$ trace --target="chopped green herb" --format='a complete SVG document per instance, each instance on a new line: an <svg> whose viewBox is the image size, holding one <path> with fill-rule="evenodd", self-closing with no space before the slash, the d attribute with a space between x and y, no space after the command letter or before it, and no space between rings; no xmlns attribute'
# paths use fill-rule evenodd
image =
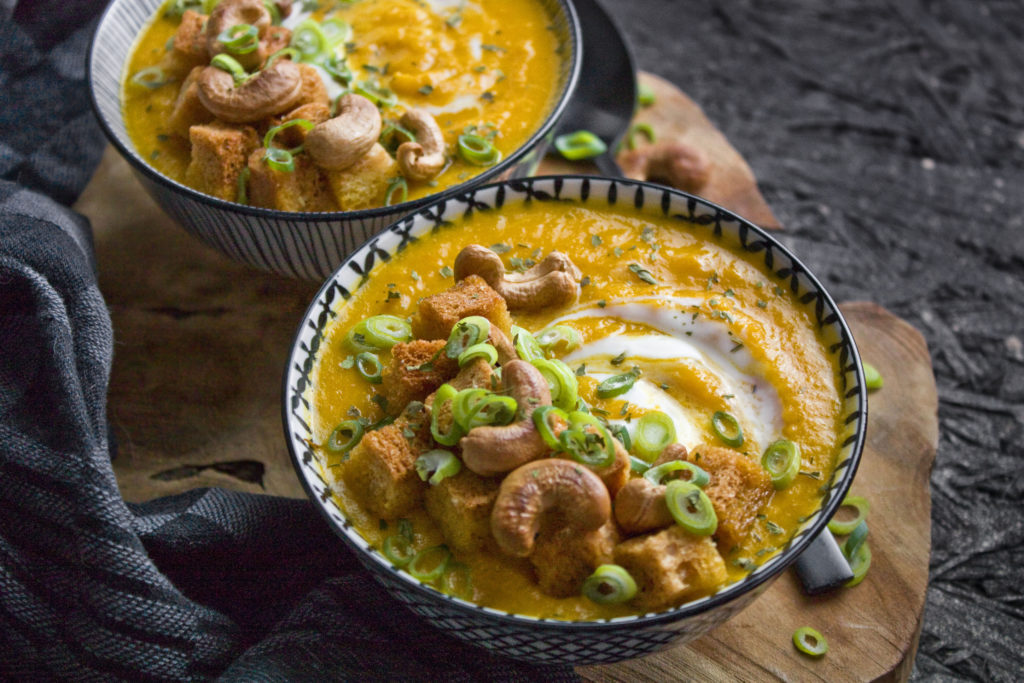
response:
<svg viewBox="0 0 1024 683"><path fill-rule="evenodd" d="M627 268L641 280L652 285L658 285L657 281L650 272L638 264L632 262Z"/></svg>
<svg viewBox="0 0 1024 683"><path fill-rule="evenodd" d="M346 369L351 369L354 365L354 355L349 355L343 360L339 364L341 368Z"/></svg>
<svg viewBox="0 0 1024 683"><path fill-rule="evenodd" d="M503 254L508 252L512 249L510 246L502 243L491 244L490 249L498 254Z"/></svg>
<svg viewBox="0 0 1024 683"><path fill-rule="evenodd" d="M610 361L612 365L618 366L625 360L628 352L624 351L618 355Z"/></svg>
<svg viewBox="0 0 1024 683"><path fill-rule="evenodd" d="M453 276L453 272L452 268L446 265L441 268L439 272L440 275L445 278Z"/></svg>
<svg viewBox="0 0 1024 683"><path fill-rule="evenodd" d="M433 92L434 88L432 85L427 84L419 88L418 92L423 95L429 95Z"/></svg>
<svg viewBox="0 0 1024 683"><path fill-rule="evenodd" d="M602 245L602 238L598 235L594 234L596 235L592 235L590 239L591 245L596 247Z"/></svg>

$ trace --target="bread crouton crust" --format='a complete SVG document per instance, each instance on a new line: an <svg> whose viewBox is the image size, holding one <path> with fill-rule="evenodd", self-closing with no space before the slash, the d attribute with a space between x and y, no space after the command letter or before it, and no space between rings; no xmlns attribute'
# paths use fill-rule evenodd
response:
<svg viewBox="0 0 1024 683"><path fill-rule="evenodd" d="M440 528L447 542L457 550L467 552L486 550L496 553L497 547L490 530L490 516L499 489L500 481L493 478L481 477L464 467L456 476L446 478L426 491L424 501L427 512Z"/></svg>
<svg viewBox="0 0 1024 683"><path fill-rule="evenodd" d="M774 491L770 477L758 462L730 449L716 446L700 445L692 450L686 457L709 473L710 481L703 489L711 501L719 520L718 528L715 533L719 548L725 555L744 539L756 520L756 516L770 500Z"/></svg>
<svg viewBox="0 0 1024 683"><path fill-rule="evenodd" d="M454 376L459 370L457 361L448 357L441 350L446 345L444 340L417 340L411 342L395 344L391 350L391 361L383 370L381 389L386 399L390 412L400 411L413 400L423 401L443 383Z"/></svg>
<svg viewBox="0 0 1024 683"><path fill-rule="evenodd" d="M577 529L562 527L552 533L544 533L536 540L533 551L529 558L535 572L540 590L553 597L568 597L580 594L582 583L599 565L611 562L615 546L620 537L614 521L610 521L596 530L581 534Z"/></svg>
<svg viewBox="0 0 1024 683"><path fill-rule="evenodd" d="M417 313L413 316L412 331L415 337L429 339L447 339L453 327L460 319L470 316L483 316L508 335L511 324L511 319L504 299L478 275L470 275L455 284L449 289L427 297L422 300Z"/></svg>

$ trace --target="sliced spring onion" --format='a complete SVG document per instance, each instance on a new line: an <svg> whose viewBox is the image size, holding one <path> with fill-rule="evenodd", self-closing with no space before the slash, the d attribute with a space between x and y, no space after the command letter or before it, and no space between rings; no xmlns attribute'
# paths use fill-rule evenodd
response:
<svg viewBox="0 0 1024 683"><path fill-rule="evenodd" d="M361 352L355 356L355 366L360 375L367 381L373 384L380 384L382 381L383 365L377 355L371 352Z"/></svg>
<svg viewBox="0 0 1024 683"><path fill-rule="evenodd" d="M497 351L493 345L485 342L470 346L458 356L458 363L460 368L479 358L483 358L492 366L496 364L498 360L498 356Z"/></svg>
<svg viewBox="0 0 1024 683"><path fill-rule="evenodd" d="M864 497L858 496L847 496L842 502L841 507L853 507L856 511L856 516L850 520L844 521L838 520L834 518L828 522L828 527L833 534L842 535L846 535L852 533L859 523L866 519L870 509L870 505Z"/></svg>
<svg viewBox="0 0 1024 683"><path fill-rule="evenodd" d="M248 54L256 50L259 45L259 33L257 28L251 24L241 23L229 27L218 35L217 40L224 45L224 47L231 55L243 55Z"/></svg>
<svg viewBox="0 0 1024 683"><path fill-rule="evenodd" d="M610 466L615 460L615 450L613 438L601 422L591 414L578 411L568 413L568 428L559 434L559 444L561 449L575 461L598 469Z"/></svg>
<svg viewBox="0 0 1024 683"><path fill-rule="evenodd" d="M644 475L651 469L651 465L637 457L630 455L631 471L637 474Z"/></svg>
<svg viewBox="0 0 1024 683"><path fill-rule="evenodd" d="M431 433L435 441L443 445L450 446L455 445L463 435L463 430L455 419L453 414L451 426L447 432L442 432L439 423L439 419L442 408L445 404L451 402L458 395L458 391L447 382L436 391L431 408Z"/></svg>
<svg viewBox="0 0 1024 683"><path fill-rule="evenodd" d="M799 472L801 461L800 450L797 444L786 439L780 439L770 444L764 452L761 461L762 467L769 473L774 488L778 490L786 488L795 478Z"/></svg>
<svg viewBox="0 0 1024 683"><path fill-rule="evenodd" d="M271 169L281 172L293 172L295 167L294 157L290 151L278 148L266 148L263 159Z"/></svg>
<svg viewBox="0 0 1024 683"><path fill-rule="evenodd" d="M555 419L560 420L563 428L568 422L568 414L563 410L551 405L543 405L534 409L532 418L537 429L545 443L551 448L555 450L560 450L561 446L558 438L555 433Z"/></svg>
<svg viewBox="0 0 1024 683"><path fill-rule="evenodd" d="M275 137L281 132L289 128L297 126L306 131L313 129L315 125L309 120L301 118L297 118L285 122L269 129L265 135L263 141L263 147L268 149L272 147ZM295 154L301 151L304 146L300 146L286 150L291 154Z"/></svg>
<svg viewBox="0 0 1024 683"><path fill-rule="evenodd" d="M420 479L428 482L431 486L436 485L446 478L454 476L462 470L462 463L454 454L449 451L441 449L434 449L426 452L417 457L414 464L415 469Z"/></svg>
<svg viewBox="0 0 1024 683"><path fill-rule="evenodd" d="M219 53L211 59L210 65L232 74L236 86L245 80L250 76L236 59L225 53Z"/></svg>
<svg viewBox="0 0 1024 683"><path fill-rule="evenodd" d="M865 385L867 389L874 390L882 388L884 381L880 372L872 365L868 363L862 363L863 367L865 379Z"/></svg>
<svg viewBox="0 0 1024 683"><path fill-rule="evenodd" d="M852 559L856 554L861 546L864 544L868 534L868 526L865 520L861 520L847 538L842 548L843 553L848 560Z"/></svg>
<svg viewBox="0 0 1024 683"><path fill-rule="evenodd" d="M612 376L605 379L599 383L596 390L597 394L600 398L611 398L625 393L631 389L639 376L638 372L632 370L629 372Z"/></svg>
<svg viewBox="0 0 1024 683"><path fill-rule="evenodd" d="M248 204L248 184L251 172L248 166L242 168L237 179L236 192L236 203L243 204Z"/></svg>
<svg viewBox="0 0 1024 683"><path fill-rule="evenodd" d="M471 571L467 564L452 560L449 563L442 577L442 591L453 596L469 600L472 597L473 591Z"/></svg>
<svg viewBox="0 0 1024 683"><path fill-rule="evenodd" d="M692 483L702 488L710 482L710 476L706 471L694 463L676 460L661 464L646 471L643 476L654 484L664 484L667 477L673 473L679 473L677 479Z"/></svg>
<svg viewBox="0 0 1024 683"><path fill-rule="evenodd" d="M547 380L553 405L564 410L571 410L575 408L578 398L578 382L573 370L560 360L554 359L537 358L530 361L544 377Z"/></svg>
<svg viewBox="0 0 1024 683"><path fill-rule="evenodd" d="M382 547L382 551L385 557L394 565L398 567L405 567L414 559L415 553L413 549L412 542L407 536L401 533L396 533L386 538L383 543Z"/></svg>
<svg viewBox="0 0 1024 683"><path fill-rule="evenodd" d="M345 58L335 54L328 54L320 59L318 63L334 80L343 85L347 85L353 79L353 74L347 63Z"/></svg>
<svg viewBox="0 0 1024 683"><path fill-rule="evenodd" d="M500 426L508 424L514 420L518 407L516 400L511 397L486 392L486 395L475 403L463 426L467 433L475 427L490 425Z"/></svg>
<svg viewBox="0 0 1024 683"><path fill-rule="evenodd" d="M545 329L536 335L536 339L540 347L544 352L552 354L561 354L568 353L578 348L581 344L581 336L574 328L560 324Z"/></svg>
<svg viewBox="0 0 1024 683"><path fill-rule="evenodd" d="M468 163L479 166L491 166L501 160L501 153L490 140L475 134L464 133L457 139L457 147L459 155Z"/></svg>
<svg viewBox="0 0 1024 683"><path fill-rule="evenodd" d="M513 344L518 356L523 360L530 361L545 358L545 355L536 339L531 333L524 329L513 324L510 329L513 339Z"/></svg>
<svg viewBox="0 0 1024 683"><path fill-rule="evenodd" d="M263 4L271 16L271 24L278 27L282 21L281 12L276 3L271 0L263 0Z"/></svg>
<svg viewBox="0 0 1024 683"><path fill-rule="evenodd" d="M334 428L324 444L325 449L332 454L339 454L344 455L351 451L359 442L364 434L364 426L359 420L347 420L340 423Z"/></svg>
<svg viewBox="0 0 1024 683"><path fill-rule="evenodd" d="M633 451L642 459L648 462L654 462L666 446L676 441L676 432L675 425L671 418L663 412L654 410L644 413L639 420L633 434Z"/></svg>
<svg viewBox="0 0 1024 683"><path fill-rule="evenodd" d="M742 429L736 417L730 413L723 411L716 411L713 415L711 421L711 427L715 434L725 443L733 448L737 448L741 446L743 442L743 436Z"/></svg>
<svg viewBox="0 0 1024 683"><path fill-rule="evenodd" d="M170 80L163 69L158 66L152 66L140 70L133 75L130 80L133 84L150 89L155 89L167 84Z"/></svg>
<svg viewBox="0 0 1024 683"><path fill-rule="evenodd" d="M655 93L651 87L645 84L638 84L637 93L638 104L643 107L647 107L652 105L655 103L656 99Z"/></svg>
<svg viewBox="0 0 1024 683"><path fill-rule="evenodd" d="M387 350L392 348L395 344L412 340L411 324L405 319L391 315L376 315L361 321L351 328L344 339L345 346L356 352Z"/></svg>
<svg viewBox="0 0 1024 683"><path fill-rule="evenodd" d="M465 433L470 429L469 423L473 415L479 407L481 403L491 392L483 388L468 388L458 392L452 401L452 417Z"/></svg>
<svg viewBox="0 0 1024 683"><path fill-rule="evenodd" d="M485 342L490 334L490 323L488 319L481 316L470 316L459 320L453 327L445 347L445 352L448 358L456 359L466 350L472 346Z"/></svg>
<svg viewBox="0 0 1024 683"><path fill-rule="evenodd" d="M637 592L637 586L635 581L629 573L621 566L612 564L605 564L597 567L593 573L584 582L582 588L582 594L590 600L599 604L617 604L625 602L633 598Z"/></svg>
<svg viewBox="0 0 1024 683"><path fill-rule="evenodd" d="M706 493L694 483L677 479L671 481L666 485L665 500L670 512L676 523L695 535L706 536L712 535L717 528L718 522L716 513L712 504Z"/></svg>
<svg viewBox="0 0 1024 683"><path fill-rule="evenodd" d="M859 547L855 555L849 559L850 567L854 575L844 586L851 587L858 585L864 578L867 572L870 567L872 556L868 543L864 542Z"/></svg>
<svg viewBox="0 0 1024 683"><path fill-rule="evenodd" d="M269 56L263 67L263 70L268 70L277 59L287 57L291 58L293 61L297 60L301 61L301 54L295 48L289 47L281 49Z"/></svg>
<svg viewBox="0 0 1024 683"><path fill-rule="evenodd" d="M642 122L635 124L629 129L626 142L628 149L633 150L636 145L635 137L638 133L644 135L651 143L655 142L656 136L653 127L647 123Z"/></svg>
<svg viewBox="0 0 1024 683"><path fill-rule="evenodd" d="M320 25L321 32L327 40L329 47L334 48L352 39L353 31L351 25L347 22L338 18L331 18L323 21Z"/></svg>
<svg viewBox="0 0 1024 683"><path fill-rule="evenodd" d="M299 51L302 61L311 61L319 55L329 49L330 45L327 37L322 30L319 23L311 19L306 19L293 28L290 46Z"/></svg>
<svg viewBox="0 0 1024 683"><path fill-rule="evenodd" d="M403 203L408 200L408 181L403 177L399 176L391 180L387 188L385 196L385 206L392 206Z"/></svg>
<svg viewBox="0 0 1024 683"><path fill-rule="evenodd" d="M628 430L623 424L616 424L614 425L609 425L609 429L614 437L622 444L628 452L631 448L633 443Z"/></svg>
<svg viewBox="0 0 1024 683"><path fill-rule="evenodd" d="M391 107L398 103L397 97L393 92L374 83L368 81L364 81L355 85L353 92L367 98L377 106L382 108Z"/></svg>
<svg viewBox="0 0 1024 683"><path fill-rule="evenodd" d="M810 626L805 626L795 630L792 637L794 645L800 652L812 657L822 657L828 650L828 645L826 640L820 632Z"/></svg>
<svg viewBox="0 0 1024 683"><path fill-rule="evenodd" d="M601 155L607 151L607 145L595 134L586 130L580 130L574 132L557 136L554 141L554 145L558 152L565 158L572 161L588 159Z"/></svg>
<svg viewBox="0 0 1024 683"><path fill-rule="evenodd" d="M451 552L444 544L423 549L417 553L406 566L406 570L415 578L424 582L433 582L443 575L452 556Z"/></svg>

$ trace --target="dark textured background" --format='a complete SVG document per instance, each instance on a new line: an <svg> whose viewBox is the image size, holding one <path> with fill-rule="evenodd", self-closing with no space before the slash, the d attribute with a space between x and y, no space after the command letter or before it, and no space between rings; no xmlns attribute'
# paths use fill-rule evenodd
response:
<svg viewBox="0 0 1024 683"><path fill-rule="evenodd" d="M923 630L914 678L1022 680L1024 672L1024 320L1024 5L1019 1L905 0L847 2L730 0L698 2L670 0L602 1L632 43L639 67L673 81L698 102L752 166L765 196L786 230L783 237L840 300L870 299L910 321L928 340L939 391L940 440L932 478L932 556Z"/></svg>

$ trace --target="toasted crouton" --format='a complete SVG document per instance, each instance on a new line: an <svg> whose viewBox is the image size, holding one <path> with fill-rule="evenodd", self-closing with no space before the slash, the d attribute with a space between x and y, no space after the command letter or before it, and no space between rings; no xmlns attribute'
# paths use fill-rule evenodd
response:
<svg viewBox="0 0 1024 683"><path fill-rule="evenodd" d="M392 412L401 410L412 400L422 401L443 383L455 375L459 368L457 361L448 357L442 350L446 343L442 340L415 340L408 343L399 343L391 348L392 357L391 362L384 368L381 389Z"/></svg>
<svg viewBox="0 0 1024 683"><path fill-rule="evenodd" d="M271 119L271 127L299 119L304 119L315 125L323 122L330 118L330 108L326 105L315 103L301 105L282 115ZM304 143L309 130L298 125L292 125L277 133L274 141L277 146L288 148L297 147Z"/></svg>
<svg viewBox="0 0 1024 683"><path fill-rule="evenodd" d="M338 206L344 211L349 211L381 206L385 203L387 191L392 179L401 174L397 163L380 143L375 143L368 152L351 166L341 171L325 171L328 184Z"/></svg>
<svg viewBox="0 0 1024 683"><path fill-rule="evenodd" d="M615 458L609 466L602 468L591 467L595 474L599 476L613 499L621 488L629 481L631 470L631 463L629 453L616 438L614 442L615 450Z"/></svg>
<svg viewBox="0 0 1024 683"><path fill-rule="evenodd" d="M418 312L413 316L412 330L415 337L429 339L447 339L453 327L460 319L470 316L483 316L508 335L511 324L511 319L504 299L488 285L482 277L475 275L470 275L455 284L449 289L427 297L420 302Z"/></svg>
<svg viewBox="0 0 1024 683"><path fill-rule="evenodd" d="M725 562L710 537L692 535L677 524L657 532L633 538L615 546L614 562L624 568L636 582L638 591L632 603L638 607L650 611L658 611L679 605L686 600L709 594L727 580Z"/></svg>
<svg viewBox="0 0 1024 683"><path fill-rule="evenodd" d="M198 78L204 67L198 65L190 71L181 86L167 122L170 130L184 138L188 138L190 129L194 125L208 123L214 119L214 115L202 104L198 92Z"/></svg>
<svg viewBox="0 0 1024 683"><path fill-rule="evenodd" d="M619 534L612 520L596 530L581 534L578 530L562 527L552 533L542 533L535 543L534 549L529 559L534 568L541 591L555 597L567 597L580 594L582 583L599 565L611 562L614 548L619 539Z"/></svg>
<svg viewBox="0 0 1024 683"><path fill-rule="evenodd" d="M324 83L317 69L311 65L299 62L297 65L301 73L302 81L301 92L298 102L298 106L309 104L320 104L325 106L329 106L330 100Z"/></svg>
<svg viewBox="0 0 1024 683"><path fill-rule="evenodd" d="M385 519L392 519L406 514L420 505L426 484L419 478L414 466L416 458L431 447L429 436L429 419L420 419L410 424L410 419L404 415L393 423L366 433L356 447L351 451L342 471L342 477L354 496L361 502L370 513Z"/></svg>
<svg viewBox="0 0 1024 683"><path fill-rule="evenodd" d="M198 124L190 127L191 159L186 172L186 183L212 196L234 202L237 195L239 173L245 166L250 154L260 145L255 129L249 126L229 124L217 121L207 124Z"/></svg>
<svg viewBox="0 0 1024 683"><path fill-rule="evenodd" d="M490 529L490 516L499 488L499 481L493 478L480 477L464 467L457 475L444 479L436 485L429 486L425 494L425 506L427 511L440 528L447 542L459 551L469 552L496 548Z"/></svg>
<svg viewBox="0 0 1024 683"><path fill-rule="evenodd" d="M726 554L743 540L754 523L757 515L771 498L774 490L769 476L757 461L750 459L735 451L722 447L702 445L693 449L687 458L708 472L710 480L704 489L712 503L718 518L718 526L715 536L720 551Z"/></svg>
<svg viewBox="0 0 1024 683"><path fill-rule="evenodd" d="M292 31L286 27L280 26L271 26L261 38L260 45L260 53L263 61L275 53L289 46L292 35Z"/></svg>
<svg viewBox="0 0 1024 683"><path fill-rule="evenodd" d="M247 161L250 172L248 191L249 205L288 211L332 211L336 208L326 187L323 175L307 155L298 154L294 158L294 171L282 171L271 168L264 158L265 149L261 147L251 153Z"/></svg>

